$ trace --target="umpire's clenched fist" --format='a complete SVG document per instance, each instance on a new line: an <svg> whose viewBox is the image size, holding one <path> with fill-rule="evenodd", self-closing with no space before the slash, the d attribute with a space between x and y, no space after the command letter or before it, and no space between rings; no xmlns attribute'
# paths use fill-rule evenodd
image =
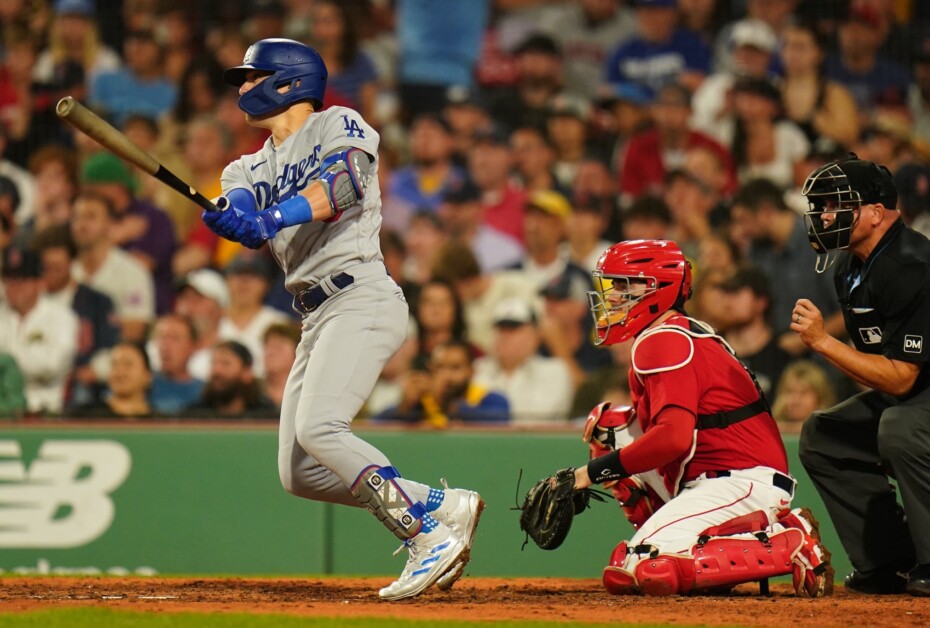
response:
<svg viewBox="0 0 930 628"><path fill-rule="evenodd" d="M816 345L827 337L822 313L810 300L801 298L797 301L792 313L790 329L797 333L806 346L816 349Z"/></svg>

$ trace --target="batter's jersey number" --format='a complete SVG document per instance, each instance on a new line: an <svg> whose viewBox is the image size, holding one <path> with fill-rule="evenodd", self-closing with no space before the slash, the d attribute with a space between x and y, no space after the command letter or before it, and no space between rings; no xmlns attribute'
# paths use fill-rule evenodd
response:
<svg viewBox="0 0 930 628"><path fill-rule="evenodd" d="M365 137L363 129L361 128L356 120L350 119L348 115L343 115L344 125L347 137L357 137L364 139Z"/></svg>

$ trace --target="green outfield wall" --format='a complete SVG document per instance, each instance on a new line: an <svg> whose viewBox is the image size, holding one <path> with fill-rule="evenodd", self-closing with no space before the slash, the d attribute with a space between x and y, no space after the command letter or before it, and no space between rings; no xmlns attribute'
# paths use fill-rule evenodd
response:
<svg viewBox="0 0 930 628"><path fill-rule="evenodd" d="M364 510L309 502L286 494L279 484L276 466L277 441L274 426L126 426L0 425L0 569L4 573L225 574L318 574L397 575L407 554L391 557L397 540ZM474 575L598 577L614 546L633 532L615 504L594 503L593 508L576 518L570 537L560 549L547 553L524 541L514 506L533 481L557 469L586 461L586 449L576 432L443 431L445 432L358 430L362 436L384 451L404 475L437 486L443 476L452 485L478 489L489 503L478 532L469 572ZM820 500L799 463L796 437L785 437L792 471L800 481L794 505L809 505L818 518L840 577L851 569ZM523 482L518 496L517 480L522 468Z"/></svg>

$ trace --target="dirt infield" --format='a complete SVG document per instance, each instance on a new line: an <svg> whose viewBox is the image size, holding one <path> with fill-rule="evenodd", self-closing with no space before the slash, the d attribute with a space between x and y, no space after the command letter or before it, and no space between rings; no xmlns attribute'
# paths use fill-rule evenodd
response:
<svg viewBox="0 0 930 628"><path fill-rule="evenodd" d="M449 594L431 590L415 599L391 603L378 600L377 589L389 583L389 579L312 579L266 579L234 578L224 579L4 577L0 582L0 611L21 611L68 607L101 606L146 612L229 612L282 613L304 616L342 617L357 616L415 619L523 620L617 622L759 626L930 626L930 600L903 596L864 597L846 593L840 586L832 598L813 600L795 598L786 585L775 585L769 598L757 596L757 589L746 584L729 597L650 598L612 596L604 592L597 580L464 578Z"/></svg>

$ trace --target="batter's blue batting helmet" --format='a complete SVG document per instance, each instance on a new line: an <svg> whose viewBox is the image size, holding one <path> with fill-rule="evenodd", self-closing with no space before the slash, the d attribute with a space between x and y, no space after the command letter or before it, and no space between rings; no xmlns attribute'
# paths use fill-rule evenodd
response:
<svg viewBox="0 0 930 628"><path fill-rule="evenodd" d="M224 73L224 79L228 84L239 87L245 82L247 71L254 70L269 72L270 77L239 97L238 104L241 110L253 116L262 116L299 101L311 101L317 110L321 107L325 90L328 73L322 58L313 48L294 40L279 38L259 40L251 45L246 52L242 65L228 69ZM290 86L284 93L277 91L284 86Z"/></svg>

